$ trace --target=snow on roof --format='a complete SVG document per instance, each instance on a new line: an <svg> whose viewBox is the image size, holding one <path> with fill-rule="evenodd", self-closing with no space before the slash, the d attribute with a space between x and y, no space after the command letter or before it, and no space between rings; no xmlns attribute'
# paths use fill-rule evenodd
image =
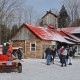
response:
<svg viewBox="0 0 80 80"><path fill-rule="evenodd" d="M16 50L20 48L21 49L23 47L18 46L20 47L13 47L13 50Z"/></svg>
<svg viewBox="0 0 80 80"><path fill-rule="evenodd" d="M67 40L66 39L66 38L71 40L74 41L73 39L68 36L64 33L60 31L54 30L48 28L38 27L40 26L35 26L24 23L25 27L26 27L31 31L38 37L43 40L51 40L63 42L72 44L70 43L73 43ZM74 36L74 38L75 38L75 37ZM75 41L76 43L76 40Z"/></svg>
<svg viewBox="0 0 80 80"><path fill-rule="evenodd" d="M71 30L71 33L80 33L80 27L75 28L72 32Z"/></svg>
<svg viewBox="0 0 80 80"><path fill-rule="evenodd" d="M55 30L53 28L53 32L55 32L59 34L65 38L65 39L70 40L74 42L80 42L80 39L79 39L73 35L65 31L61 31ZM72 30L74 30L73 27ZM50 26L52 25L47 25ZM64 27L63 29L65 29Z"/></svg>
<svg viewBox="0 0 80 80"><path fill-rule="evenodd" d="M27 24L25 24L28 29L30 30L37 36L41 39L46 40L53 40L53 38L52 34L45 29L46 28L34 26Z"/></svg>
<svg viewBox="0 0 80 80"><path fill-rule="evenodd" d="M80 27L68 27L64 28L59 28L56 30L61 31L62 31L70 33L80 33Z"/></svg>

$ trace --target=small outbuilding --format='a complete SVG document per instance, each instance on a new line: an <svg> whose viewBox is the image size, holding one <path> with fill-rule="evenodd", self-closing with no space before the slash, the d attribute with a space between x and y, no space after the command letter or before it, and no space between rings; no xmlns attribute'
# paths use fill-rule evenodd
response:
<svg viewBox="0 0 80 80"><path fill-rule="evenodd" d="M16 35L9 40L13 41L13 45L14 47L21 46L22 48L23 54L23 58L43 58L45 54L45 49L50 45L52 45L54 48L57 44L57 42L60 42L70 44L75 44L73 43L78 42L78 39L72 35L71 34L67 34L61 31L58 31L53 29L40 27L41 26L36 26L25 23L19 28L18 32L15 34Z"/></svg>

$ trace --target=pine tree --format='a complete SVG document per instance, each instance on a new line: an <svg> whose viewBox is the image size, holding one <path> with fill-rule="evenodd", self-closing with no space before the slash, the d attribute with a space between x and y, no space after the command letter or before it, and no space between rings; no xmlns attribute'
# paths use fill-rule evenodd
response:
<svg viewBox="0 0 80 80"><path fill-rule="evenodd" d="M4 44L2 43L7 42L10 37L9 38L10 34L10 29L4 24L2 25L0 25L1 29L0 36L0 44Z"/></svg>
<svg viewBox="0 0 80 80"><path fill-rule="evenodd" d="M59 13L58 24L58 26L59 28L66 27L69 25L70 19L69 15L68 15L67 11L64 6L63 4Z"/></svg>
<svg viewBox="0 0 80 80"><path fill-rule="evenodd" d="M13 25L12 29L11 30L11 37L13 37L18 30L18 26L17 25Z"/></svg>

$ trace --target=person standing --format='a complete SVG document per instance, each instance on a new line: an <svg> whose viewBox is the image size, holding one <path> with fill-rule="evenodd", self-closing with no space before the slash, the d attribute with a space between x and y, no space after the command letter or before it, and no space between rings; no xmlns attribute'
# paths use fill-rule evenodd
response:
<svg viewBox="0 0 80 80"><path fill-rule="evenodd" d="M7 53L9 45L5 43L4 44L2 48L2 52L5 56Z"/></svg>
<svg viewBox="0 0 80 80"><path fill-rule="evenodd" d="M52 49L52 55L51 53L52 59L52 61L54 65L54 60L56 53L56 48L54 49Z"/></svg>
<svg viewBox="0 0 80 80"><path fill-rule="evenodd" d="M46 50L45 50L47 61L47 65L50 65L51 59L52 49L51 51L51 46L50 44Z"/></svg>
<svg viewBox="0 0 80 80"><path fill-rule="evenodd" d="M66 62L68 65L69 57L69 46L67 46L66 50L67 48L67 51Z"/></svg>
<svg viewBox="0 0 80 80"><path fill-rule="evenodd" d="M73 59L75 56L76 48L73 48Z"/></svg>
<svg viewBox="0 0 80 80"><path fill-rule="evenodd" d="M59 56L60 60L60 63L62 63L62 53L61 55L62 51L63 53L64 47L63 45L58 51Z"/></svg>
<svg viewBox="0 0 80 80"><path fill-rule="evenodd" d="M22 53L20 47L17 51L18 58L20 61L22 57Z"/></svg>
<svg viewBox="0 0 80 80"><path fill-rule="evenodd" d="M7 59L7 56L9 61L14 60L14 57L12 55L12 50L13 52L12 45L12 44L8 42L4 43L4 45L2 49L3 55L5 55Z"/></svg>
<svg viewBox="0 0 80 80"><path fill-rule="evenodd" d="M72 63L73 51L72 47L70 47L69 52L69 65L72 65Z"/></svg>
<svg viewBox="0 0 80 80"><path fill-rule="evenodd" d="M61 54L61 61L62 59L61 64L61 66L62 68L64 63L65 65L65 67L66 65L67 67L66 62L67 50L65 47L63 51Z"/></svg>

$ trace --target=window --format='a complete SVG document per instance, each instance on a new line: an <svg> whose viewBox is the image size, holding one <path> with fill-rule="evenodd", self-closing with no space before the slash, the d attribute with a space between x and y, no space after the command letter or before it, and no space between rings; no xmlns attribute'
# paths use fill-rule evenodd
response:
<svg viewBox="0 0 80 80"><path fill-rule="evenodd" d="M31 43L30 46L30 51L36 51L36 44L35 43Z"/></svg>

